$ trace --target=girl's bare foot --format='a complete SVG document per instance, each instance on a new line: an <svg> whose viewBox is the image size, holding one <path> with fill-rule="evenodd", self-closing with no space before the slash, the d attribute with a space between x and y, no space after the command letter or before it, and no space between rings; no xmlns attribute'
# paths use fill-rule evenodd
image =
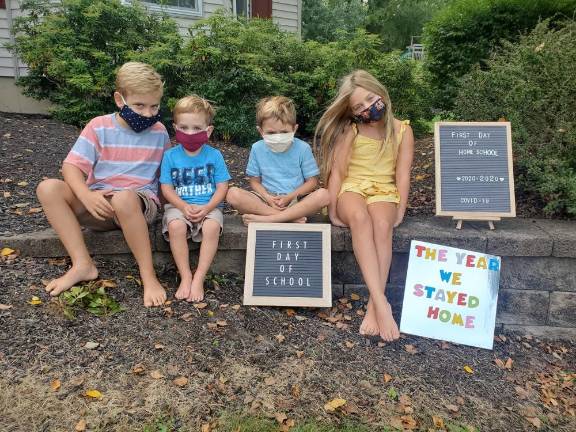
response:
<svg viewBox="0 0 576 432"><path fill-rule="evenodd" d="M164 288L157 279L158 278L154 277L143 281L144 291L144 306L146 307L159 306L163 305L167 297L166 292Z"/></svg>
<svg viewBox="0 0 576 432"><path fill-rule="evenodd" d="M187 299L190 295L192 280L192 276L191 274L187 276L181 276L181 282L177 291L175 294L175 298L179 300Z"/></svg>
<svg viewBox="0 0 576 432"><path fill-rule="evenodd" d="M62 292L67 290L79 282L94 280L98 277L98 271L94 264L91 262L88 264L75 264L62 276L49 282L45 289L52 296L57 296Z"/></svg>
<svg viewBox="0 0 576 432"><path fill-rule="evenodd" d="M203 284L204 280L198 281L197 282L196 277L192 282L190 293L187 299L187 301L192 302L199 302L203 300L204 298L204 291Z"/></svg>
<svg viewBox="0 0 576 432"><path fill-rule="evenodd" d="M384 309L381 311L376 310L376 313L380 336L384 341L389 342L396 340L400 337L400 333L397 324L394 319L392 313L391 307L389 303L385 300Z"/></svg>
<svg viewBox="0 0 576 432"><path fill-rule="evenodd" d="M367 312L361 324L359 333L363 335L370 336L374 336L379 334L379 329L376 317L376 313L374 305L372 301L373 300L369 300L367 307Z"/></svg>

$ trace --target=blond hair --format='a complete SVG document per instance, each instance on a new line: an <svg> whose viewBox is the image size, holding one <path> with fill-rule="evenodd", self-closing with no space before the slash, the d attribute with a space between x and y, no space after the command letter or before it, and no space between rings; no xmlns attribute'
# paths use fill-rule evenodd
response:
<svg viewBox="0 0 576 432"><path fill-rule="evenodd" d="M291 99L283 96L273 96L261 99L256 106L256 121L258 126L261 127L264 121L272 118L280 121L285 124L293 126L296 124L296 111L294 103Z"/></svg>
<svg viewBox="0 0 576 432"><path fill-rule="evenodd" d="M116 74L116 90L124 96L131 94L139 94L158 93L163 94L163 84L161 76L157 73L153 67L147 64L138 62L127 62L120 67Z"/></svg>
<svg viewBox="0 0 576 432"><path fill-rule="evenodd" d="M334 160L334 145L337 139L344 131L345 127L351 123L353 114L351 110L349 99L356 88L360 87L381 97L386 107L386 111L384 115L385 133L385 139L380 143L379 154L381 155L387 142L396 146L394 131L394 120L390 98L387 90L375 77L365 70L356 70L342 78L341 84L337 94L318 122L314 136L314 147L320 160L322 177L325 183L328 180Z"/></svg>
<svg viewBox="0 0 576 432"><path fill-rule="evenodd" d="M213 120L215 113L215 111L209 101L197 95L193 94L180 99L176 103L173 110L173 121L176 122L178 114L187 113L202 113L206 116L206 125L212 125Z"/></svg>

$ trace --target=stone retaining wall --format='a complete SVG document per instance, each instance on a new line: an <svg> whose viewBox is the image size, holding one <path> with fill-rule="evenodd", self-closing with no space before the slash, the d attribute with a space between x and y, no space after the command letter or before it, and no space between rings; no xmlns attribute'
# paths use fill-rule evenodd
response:
<svg viewBox="0 0 576 432"><path fill-rule="evenodd" d="M502 263L497 320L499 326L540 336L576 338L576 233L576 222L523 219L511 219L496 223L496 231L490 231L485 223L475 222L465 222L462 230L456 230L452 221L446 218L424 217L414 217L406 220L394 233L392 267L387 290L391 302L395 307L401 304L405 279L410 241L413 239L502 256ZM333 227L332 234L332 270L334 295L339 296L353 291L363 293L368 293L353 255L349 230ZM233 271L243 273L244 268L247 231L237 216L226 216L224 231L213 267L214 272ZM0 237L0 247L9 247L20 250L21 254L37 257L54 257L67 255L52 229L39 232L9 237ZM89 250L96 255L108 255L112 258L126 258L130 253L120 231L101 233L87 232L86 237ZM150 231L156 263L171 261L169 246L161 236L157 226ZM194 244L191 249L197 249L198 245Z"/></svg>

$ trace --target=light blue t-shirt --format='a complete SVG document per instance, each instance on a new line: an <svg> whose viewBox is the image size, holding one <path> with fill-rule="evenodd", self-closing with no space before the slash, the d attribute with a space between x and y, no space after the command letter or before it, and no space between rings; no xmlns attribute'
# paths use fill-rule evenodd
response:
<svg viewBox="0 0 576 432"><path fill-rule="evenodd" d="M190 204L204 205L209 202L216 190L216 184L230 180L231 178L221 152L205 143L197 155L191 156L186 153L181 145L168 149L164 154L161 166L160 183L172 185L179 197Z"/></svg>
<svg viewBox="0 0 576 432"><path fill-rule="evenodd" d="M292 192L303 184L306 180L319 174L319 169L311 150L309 144L295 137L293 143L287 151L277 153L270 150L263 140L258 141L252 145L247 167L246 174L253 177L260 177L263 186L269 193L277 195L285 195Z"/></svg>

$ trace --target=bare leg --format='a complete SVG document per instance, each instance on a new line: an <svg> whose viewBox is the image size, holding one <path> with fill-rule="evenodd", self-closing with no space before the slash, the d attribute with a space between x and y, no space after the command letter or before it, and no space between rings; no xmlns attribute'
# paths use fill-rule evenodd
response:
<svg viewBox="0 0 576 432"><path fill-rule="evenodd" d="M271 207L254 194L248 191L235 187L231 187L228 191L226 198L226 201L241 214L273 215L278 213L281 211Z"/></svg>
<svg viewBox="0 0 576 432"><path fill-rule="evenodd" d="M374 231L372 221L364 198L357 194L345 191L339 198L337 204L337 210L343 222L349 226L352 234L353 249L364 279L368 287L376 312L376 320L381 338L386 341L394 341L394 332L389 323L390 309L382 289L383 283L381 279L377 251L374 239Z"/></svg>
<svg viewBox="0 0 576 432"><path fill-rule="evenodd" d="M205 277L209 269L217 250L218 246L220 231L220 224L216 221L212 219L205 219L202 228L202 240L200 248L198 264L192 283L191 291L188 300L195 302L202 301L204 297L204 283Z"/></svg>
<svg viewBox="0 0 576 432"><path fill-rule="evenodd" d="M93 280L98 277L98 272L88 252L82 233L81 228L76 215L83 211L84 207L65 182L57 179L49 179L41 182L37 188L37 195L49 222L54 229L69 255L73 266L62 276L49 282L46 289L53 297L82 281Z"/></svg>
<svg viewBox="0 0 576 432"><path fill-rule="evenodd" d="M166 293L156 276L153 264L151 248L148 229L141 207L141 200L135 192L129 190L125 190L120 192L115 193L111 200L111 204L114 209L127 243L133 254L138 264L140 273L144 288L144 304L146 307L162 305L166 299Z"/></svg>
<svg viewBox="0 0 576 432"><path fill-rule="evenodd" d="M374 231L374 239L378 256L380 275L383 285L382 290L385 292L392 256L392 234L394 219L396 215L396 204L385 202L379 202L368 205L368 211L372 220ZM362 324L367 334L373 334L373 328L377 328L376 319L376 310L370 297L367 308L367 313ZM397 325L392 316L390 307L390 313L387 319L394 338L399 338L399 331Z"/></svg>
<svg viewBox="0 0 576 432"><path fill-rule="evenodd" d="M178 219L174 219L168 224L169 242L174 261L177 267L181 280L179 287L175 295L176 298L181 300L189 297L192 281L192 273L189 261L189 249L187 239L188 226L185 221Z"/></svg>
<svg viewBox="0 0 576 432"><path fill-rule="evenodd" d="M297 203L287 208L282 211L272 215L268 215L246 214L244 218L245 223L256 222L287 222L298 221L328 205L330 201L329 193L326 189L320 188L313 192Z"/></svg>

